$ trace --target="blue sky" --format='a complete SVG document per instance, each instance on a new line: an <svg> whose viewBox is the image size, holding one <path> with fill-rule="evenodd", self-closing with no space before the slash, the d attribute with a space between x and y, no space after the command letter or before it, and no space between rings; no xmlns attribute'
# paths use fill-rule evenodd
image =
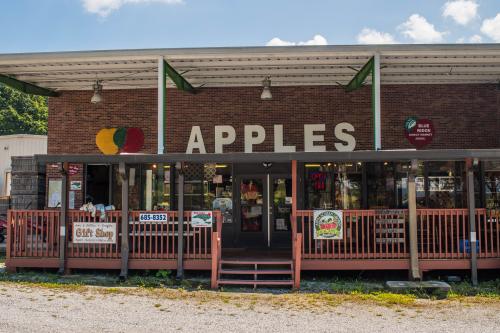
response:
<svg viewBox="0 0 500 333"><path fill-rule="evenodd" d="M0 19L4 29L0 37L0 53L108 49L174 47L248 46L307 44L425 43L481 42L485 43L500 42L500 0L341 0L172 0L2 0L0 4Z"/></svg>

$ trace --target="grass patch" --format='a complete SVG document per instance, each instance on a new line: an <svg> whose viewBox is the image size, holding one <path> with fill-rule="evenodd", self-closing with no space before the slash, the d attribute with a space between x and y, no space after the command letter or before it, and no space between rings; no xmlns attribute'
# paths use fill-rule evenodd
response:
<svg viewBox="0 0 500 333"><path fill-rule="evenodd" d="M376 292L365 294L354 292L352 295L366 301L370 301L375 303L379 305L385 305L383 306L392 305L413 305L417 298L415 295L409 294L400 294L385 292Z"/></svg>

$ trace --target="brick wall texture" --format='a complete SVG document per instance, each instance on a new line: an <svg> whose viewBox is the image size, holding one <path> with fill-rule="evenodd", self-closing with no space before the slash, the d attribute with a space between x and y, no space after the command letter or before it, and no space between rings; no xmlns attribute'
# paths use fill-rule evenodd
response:
<svg viewBox="0 0 500 333"><path fill-rule="evenodd" d="M284 144L297 146L297 151L303 151L303 124L326 124L325 141L328 150L335 150L333 129L338 122L349 122L355 127L356 150L373 150L373 133L370 86L348 94L337 86L316 86L312 87L272 87L273 101L260 101L261 88L203 88L195 95L172 89L167 89L166 144L167 152L185 152L192 125L201 126L207 152L214 152L214 125L232 125L236 131L236 142L224 148L226 152L243 151L243 124L262 125L266 131L265 143L254 147L254 151L273 151L273 124L284 124ZM435 134L433 141L426 149L500 148L500 91L496 85L383 85L381 97L382 117L382 149L413 148L404 137L404 122L407 117L429 118L434 124ZM145 143L142 153L156 153L157 135L157 89L111 90L103 92L104 102L98 105L90 104L91 91L66 91L61 97L49 99L49 119L48 154L98 154L99 150L95 144L95 136L102 127L139 127L145 132Z"/></svg>

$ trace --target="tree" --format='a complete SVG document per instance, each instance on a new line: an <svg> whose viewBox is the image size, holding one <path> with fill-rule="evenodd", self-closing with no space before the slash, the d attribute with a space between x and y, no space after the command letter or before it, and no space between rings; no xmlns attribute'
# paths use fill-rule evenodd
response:
<svg viewBox="0 0 500 333"><path fill-rule="evenodd" d="M0 135L19 134L47 134L47 124L48 114L47 97L30 95L17 91L0 83Z"/></svg>

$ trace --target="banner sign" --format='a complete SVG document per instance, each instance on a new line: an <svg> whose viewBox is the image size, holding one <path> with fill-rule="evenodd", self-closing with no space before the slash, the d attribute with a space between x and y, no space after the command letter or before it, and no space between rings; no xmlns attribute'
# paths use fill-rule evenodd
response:
<svg viewBox="0 0 500 333"><path fill-rule="evenodd" d="M116 244L116 223L89 223L85 222L81 223L80 222L76 223L73 223L73 243L77 243L104 244Z"/></svg>
<svg viewBox="0 0 500 333"><path fill-rule="evenodd" d="M143 222L160 221L166 221L168 220L167 215L166 213L140 213L139 216L139 222Z"/></svg>
<svg viewBox="0 0 500 333"><path fill-rule="evenodd" d="M194 227L211 227L213 222L213 212L211 211L192 211L191 214L191 225Z"/></svg>
<svg viewBox="0 0 500 333"><path fill-rule="evenodd" d="M434 135L434 129L432 121L428 119L418 119L415 117L408 117L405 122L405 135L409 142L417 148L421 148L431 143Z"/></svg>
<svg viewBox="0 0 500 333"><path fill-rule="evenodd" d="M343 239L343 214L341 210L314 210L313 221L314 239Z"/></svg>

